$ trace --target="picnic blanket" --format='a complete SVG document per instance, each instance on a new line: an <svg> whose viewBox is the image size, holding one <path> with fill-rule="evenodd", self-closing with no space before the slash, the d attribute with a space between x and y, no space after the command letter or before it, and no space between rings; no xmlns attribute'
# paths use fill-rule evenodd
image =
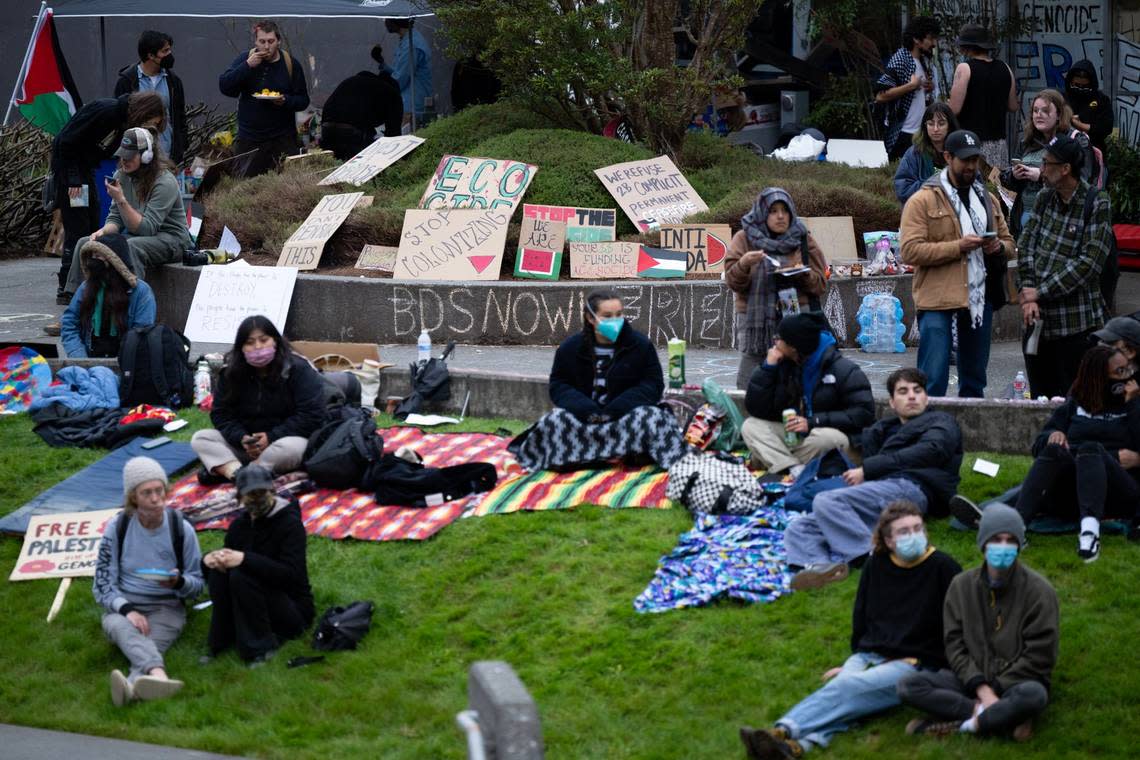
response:
<svg viewBox="0 0 1140 760"><path fill-rule="evenodd" d="M91 511L123 506L123 466L132 457L142 455L155 459L169 476L195 461L196 456L188 443L173 442L146 451L141 447L151 439L136 438L58 484L46 490L0 520L0 531L11 533L24 533L31 517L35 515Z"/></svg>
<svg viewBox="0 0 1140 760"><path fill-rule="evenodd" d="M790 575L787 571L782 532L788 520L782 506L762 509L753 515L698 515L692 529L682 535L676 548L660 560L656 573L646 589L634 600L634 610L643 613L706 605L718 598L725 597L751 602L770 602L790 592Z"/></svg>
<svg viewBox="0 0 1140 760"><path fill-rule="evenodd" d="M480 496L474 495L432 508L413 508L379 505L372 494L355 489L339 490L319 488L298 497L307 533L334 539L350 538L373 541L426 539L460 517ZM494 465L501 480L520 469L506 450L508 438L482 433L425 433L418 428L400 427L380 430L386 451L393 451L401 446L408 446L419 452L427 466L440 466L473 461L484 461ZM170 506L190 514L202 511L205 505L233 498L233 486L229 484L208 487L199 485L195 475L176 483L167 502ZM199 530L226 528L237 513L232 512L210 515L207 520L194 525Z"/></svg>
<svg viewBox="0 0 1140 760"><path fill-rule="evenodd" d="M480 516L526 511L539 511L571 508L580 504L592 504L614 508L642 507L647 508L667 508L672 505L665 495L668 474L655 465L635 469L623 467L595 470L583 470L565 473L541 471L503 481L482 497L468 516Z"/></svg>

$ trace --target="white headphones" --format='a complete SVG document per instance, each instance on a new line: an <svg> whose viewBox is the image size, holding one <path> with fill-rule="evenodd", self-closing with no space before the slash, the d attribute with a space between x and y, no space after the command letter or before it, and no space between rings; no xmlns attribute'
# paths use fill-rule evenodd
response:
<svg viewBox="0 0 1140 760"><path fill-rule="evenodd" d="M137 131L142 133L145 139L147 148L141 153L141 162L144 164L148 164L154 159L154 154L152 138L148 129L139 127Z"/></svg>

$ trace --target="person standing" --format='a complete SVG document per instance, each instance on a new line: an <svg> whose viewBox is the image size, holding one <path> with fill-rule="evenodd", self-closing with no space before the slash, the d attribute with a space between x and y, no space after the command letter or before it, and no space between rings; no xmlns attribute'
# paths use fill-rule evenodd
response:
<svg viewBox="0 0 1140 760"><path fill-rule="evenodd" d="M306 109L310 102L303 67L281 45L282 40L278 25L274 21L264 20L254 24L255 48L237 57L227 70L219 76L219 89L224 96L238 97L236 154L258 150L247 166L246 177L256 176L270 171L288 155L299 151L295 113ZM259 95L266 90L273 94L267 96Z"/></svg>
<svg viewBox="0 0 1140 760"><path fill-rule="evenodd" d="M383 125L385 138L400 135L402 125L403 105L398 85L392 77L389 68L384 62L381 47L376 44L371 50L372 57L379 67L379 72L361 71L340 82L327 100L322 110L321 131L321 148L332 150L337 160L346 161L376 140L376 128Z"/></svg>
<svg viewBox="0 0 1140 760"><path fill-rule="evenodd" d="M911 146L913 137L921 128L923 114L927 106L937 98L931 63L931 55L941 31L940 23L932 17L918 15L908 23L903 34L904 46L898 49L888 61L884 72L874 84L876 103L888 104L888 114L885 125L884 142L890 160L897 160Z"/></svg>
<svg viewBox="0 0 1140 760"><path fill-rule="evenodd" d="M944 156L946 168L928 179L921 189L910 198L903 209L900 227L901 259L914 266L913 289L919 332L918 366L930 379L929 395L944 396L948 386L952 320L957 323L960 397L984 397L991 339L993 309L1004 304L1007 261L1015 256L1014 242L995 197L987 191L977 173L982 140L972 132L960 130L946 137Z"/></svg>
<svg viewBox="0 0 1140 760"><path fill-rule="evenodd" d="M961 128L973 132L981 138L983 158L989 167L1003 168L1009 165L1009 154L1006 130L1006 112L1016 113L1020 107L1014 77L1008 65L992 57L995 46L986 27L975 24L967 24L962 27L956 43L967 60L956 67L948 103L957 116Z"/></svg>
<svg viewBox="0 0 1140 760"><path fill-rule="evenodd" d="M413 29L411 19L387 18L384 23L387 31L398 36L398 42L393 67L393 76L398 83L403 101L403 124L410 124L414 106L417 127L422 126L425 110L425 98L433 96L433 88L431 68L432 60L431 48L421 34ZM414 104L413 101L413 80L414 82Z"/></svg>
<svg viewBox="0 0 1140 760"><path fill-rule="evenodd" d="M1099 82L1095 68L1091 61L1083 59L1073 64L1066 75L1065 99L1073 111L1072 126L1088 135L1092 146L1098 148L1103 154L1106 149L1106 139L1111 134L1114 123L1112 100L1107 94L1099 90Z"/></svg>
<svg viewBox="0 0 1140 760"><path fill-rule="evenodd" d="M937 172L945 168L944 147L947 136L959 129L957 119L947 104L942 102L936 102L927 107L923 115L923 124L920 132L915 135L913 142L901 159L893 181L896 196L901 204L905 205L908 199L919 191L926 180Z"/></svg>
<svg viewBox="0 0 1140 760"><path fill-rule="evenodd" d="M133 92L153 91L162 98L166 111L166 126L159 134L159 144L163 153L176 164L181 164L187 144L187 132L184 89L180 78L172 72L175 60L172 49L173 39L166 33L148 30L142 33L138 41L138 63L128 65L120 70L114 93L116 97Z"/></svg>
<svg viewBox="0 0 1140 760"><path fill-rule="evenodd" d="M1092 189L1080 175L1086 151L1079 142L1061 134L1045 147L1040 173L1046 189L1039 193L1018 242L1018 270L1022 313L1027 332L1023 347L1028 380L1032 396L1066 396L1076 377L1080 360L1093 332L1105 324L1107 312L1099 277L1110 250L1113 235L1109 194ZM1033 330L1038 331L1036 350L1028 343Z"/></svg>
<svg viewBox="0 0 1140 760"><path fill-rule="evenodd" d="M1057 661L1059 646L1059 606L1056 592L1046 579L1021 563L1018 556L1025 543L1025 526L1017 511L1003 504L992 504L982 513L976 543L985 558L982 566L960 573L949 585L943 614L945 649L950 668L908 674L897 684L900 700L936 717L911 720L905 733L943 736L959 732L983 735L1010 734L1022 742L1032 737L1032 720L1044 710L1048 702L1051 675Z"/></svg>

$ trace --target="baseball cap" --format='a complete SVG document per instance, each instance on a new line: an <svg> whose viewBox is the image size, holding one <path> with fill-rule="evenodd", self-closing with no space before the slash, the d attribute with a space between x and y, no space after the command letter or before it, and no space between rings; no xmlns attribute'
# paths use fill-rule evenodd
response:
<svg viewBox="0 0 1140 760"><path fill-rule="evenodd" d="M272 473L264 467L254 464L244 466L238 470L235 476L235 483L239 496L243 496L252 490L272 490L274 483Z"/></svg>
<svg viewBox="0 0 1140 760"><path fill-rule="evenodd" d="M965 159L980 155L982 151L982 141L974 132L967 130L958 130L948 135L944 144L944 150L951 153L955 158Z"/></svg>
<svg viewBox="0 0 1140 760"><path fill-rule="evenodd" d="M138 127L126 129L121 140L119 148L115 151L114 156L118 158L130 159L148 149L148 145L147 136L143 134L145 129Z"/></svg>
<svg viewBox="0 0 1140 760"><path fill-rule="evenodd" d="M1124 340L1135 346L1140 346L1140 321L1130 316L1123 316L1110 319L1103 328L1093 333L1094 337L1105 343L1112 343L1118 340Z"/></svg>
<svg viewBox="0 0 1140 760"><path fill-rule="evenodd" d="M1070 164L1073 174L1077 174L1083 165L1084 159L1084 149L1077 141L1066 135L1058 135L1045 148L1046 152L1063 163Z"/></svg>

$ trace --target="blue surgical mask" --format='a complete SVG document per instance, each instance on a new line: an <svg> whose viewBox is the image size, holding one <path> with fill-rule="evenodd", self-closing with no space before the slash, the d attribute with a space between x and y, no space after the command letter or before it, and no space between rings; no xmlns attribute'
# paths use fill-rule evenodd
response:
<svg viewBox="0 0 1140 760"><path fill-rule="evenodd" d="M611 317L613 318L599 319L597 326L597 332L611 342L616 342L624 324L624 317Z"/></svg>
<svg viewBox="0 0 1140 760"><path fill-rule="evenodd" d="M987 564L994 569L1002 570L1007 569L1012 566L1017 557L1020 548L1015 544L987 544L985 547L985 555Z"/></svg>
<svg viewBox="0 0 1140 760"><path fill-rule="evenodd" d="M906 562L912 562L920 558L926 552L928 544L926 535L921 532L916 532L896 539L894 553L902 560Z"/></svg>

